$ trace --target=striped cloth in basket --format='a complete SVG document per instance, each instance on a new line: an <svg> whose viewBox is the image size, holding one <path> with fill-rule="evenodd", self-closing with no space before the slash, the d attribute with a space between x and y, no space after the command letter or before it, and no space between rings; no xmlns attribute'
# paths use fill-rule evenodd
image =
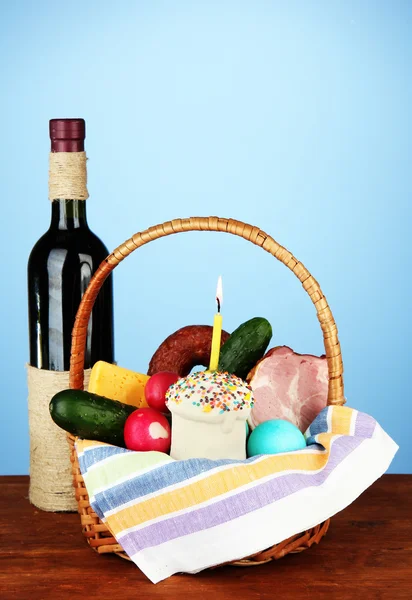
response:
<svg viewBox="0 0 412 600"><path fill-rule="evenodd" d="M347 407L332 406L324 409L306 431L308 446L303 450L275 455L261 455L244 461L195 459L176 461L167 455L156 452L140 453L93 441L78 440L76 445L81 470L93 509L105 523L130 557L152 582L156 583L177 572L195 573L208 567L242 558L260 551L322 522L347 506L388 469L398 447L371 416Z"/></svg>

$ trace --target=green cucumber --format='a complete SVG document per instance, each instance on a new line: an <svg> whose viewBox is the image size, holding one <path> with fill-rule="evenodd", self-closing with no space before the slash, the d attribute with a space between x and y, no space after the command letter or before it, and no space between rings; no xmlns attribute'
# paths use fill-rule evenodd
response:
<svg viewBox="0 0 412 600"><path fill-rule="evenodd" d="M251 370L263 356L267 348L272 337L272 328L267 319L260 317L255 317L240 325L229 337L220 350L219 371L227 371L245 380Z"/></svg>
<svg viewBox="0 0 412 600"><path fill-rule="evenodd" d="M129 415L137 408L87 391L69 389L58 392L51 400L49 406L50 414L54 422L67 432L85 439L95 440L125 447L124 437L123 433L125 422Z"/></svg>

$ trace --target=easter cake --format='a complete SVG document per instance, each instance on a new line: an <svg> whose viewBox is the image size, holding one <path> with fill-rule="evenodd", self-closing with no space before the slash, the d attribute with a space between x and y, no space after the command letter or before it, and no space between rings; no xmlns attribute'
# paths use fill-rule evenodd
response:
<svg viewBox="0 0 412 600"><path fill-rule="evenodd" d="M171 457L178 460L193 458L225 459L246 459L246 422L253 404L253 393L251 387L239 377L225 372L209 371L201 371L180 379L170 387L166 395L166 403L172 415L172 434Z"/></svg>

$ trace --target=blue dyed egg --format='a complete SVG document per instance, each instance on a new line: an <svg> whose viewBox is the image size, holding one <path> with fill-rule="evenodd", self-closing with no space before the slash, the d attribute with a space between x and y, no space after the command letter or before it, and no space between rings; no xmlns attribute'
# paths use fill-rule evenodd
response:
<svg viewBox="0 0 412 600"><path fill-rule="evenodd" d="M250 428L248 423L246 420L245 424L246 422L246 437L247 439L250 433Z"/></svg>
<svg viewBox="0 0 412 600"><path fill-rule="evenodd" d="M274 454L299 450L306 447L306 441L304 436L298 428L288 421L280 419L275 419L264 422L257 426L251 433L248 439L247 446L247 455L250 457L262 454Z"/></svg>

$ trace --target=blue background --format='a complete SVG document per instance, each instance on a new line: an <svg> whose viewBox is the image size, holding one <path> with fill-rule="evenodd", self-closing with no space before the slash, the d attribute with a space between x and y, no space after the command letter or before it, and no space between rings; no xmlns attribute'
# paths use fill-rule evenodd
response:
<svg viewBox="0 0 412 600"><path fill-rule="evenodd" d="M28 357L26 290L26 261L33 243L48 228L50 208L47 198L48 120L57 116L86 118L90 198L88 202L89 223L111 249L141 229L171 218L214 214L238 218L262 227L293 252L319 280L334 313L342 342L348 404L373 415L401 447L391 467L391 472L412 472L410 357L411 174L412 38L412 3L406 1L170 2L67 2L55 1L1 3L0 26L2 149L6 151L0 163L2 204L1 261L1 360L2 364L0 474L27 474L29 462L25 363ZM275 345L288 344L298 352L322 353L322 339L314 308L292 273L265 252L233 236L200 233L169 237L140 249L115 271L116 359L122 366L145 371L152 353L164 337L183 324L212 323L216 278L221 272L224 283L224 327L229 330L254 315L266 316L273 324Z"/></svg>

